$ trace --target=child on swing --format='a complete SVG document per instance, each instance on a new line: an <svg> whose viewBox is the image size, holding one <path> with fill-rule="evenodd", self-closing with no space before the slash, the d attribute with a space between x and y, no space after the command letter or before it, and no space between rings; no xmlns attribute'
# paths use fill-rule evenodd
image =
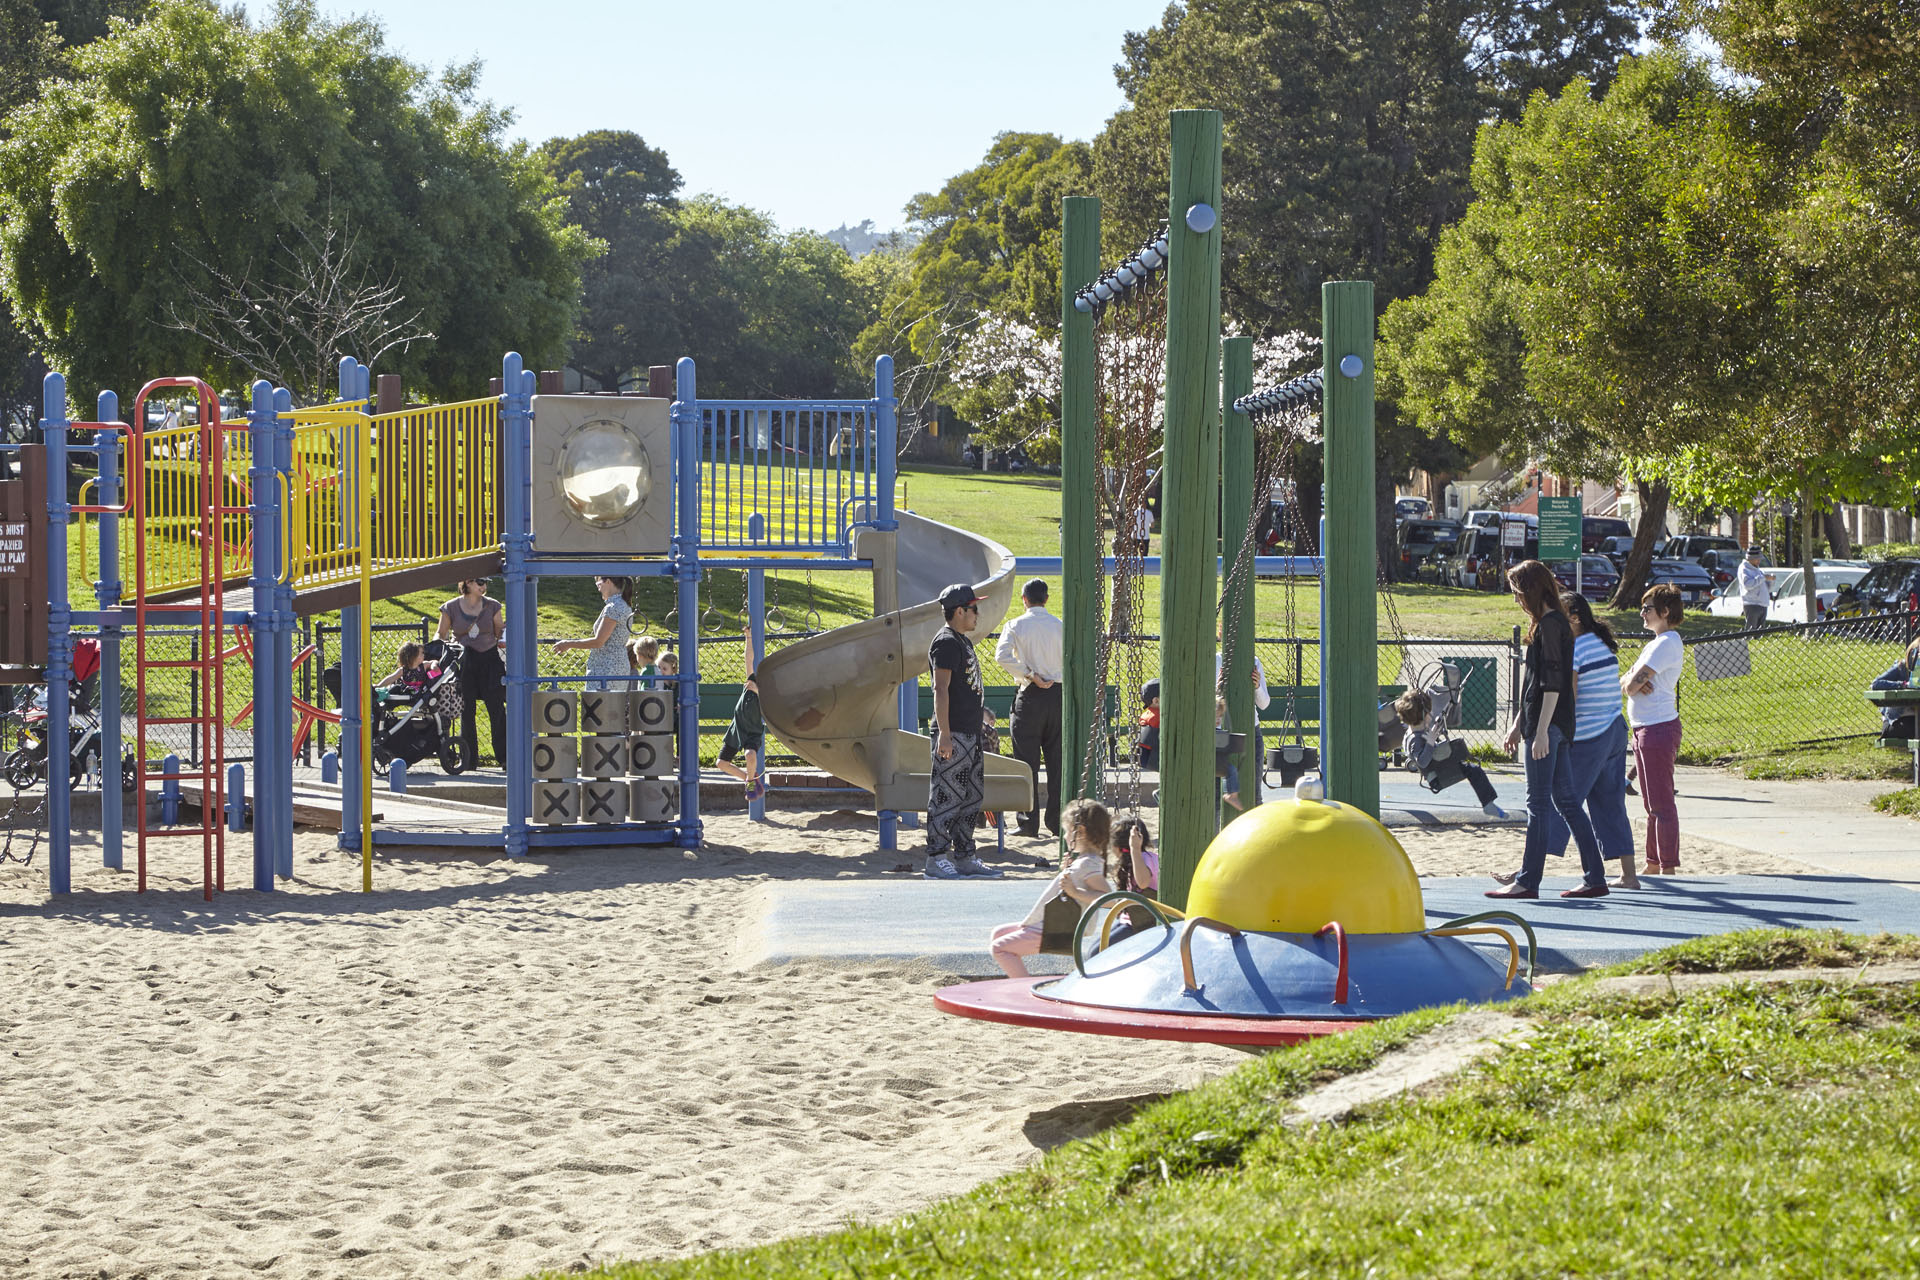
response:
<svg viewBox="0 0 1920 1280"><path fill-rule="evenodd" d="M1074 899L1082 911L1110 890L1117 873L1112 865L1111 836L1112 820L1109 811L1097 801L1079 799L1070 803L1062 814L1067 843L1063 868L1055 875L1026 917L1020 922L998 926L991 935L990 950L995 961L1009 978L1029 977L1023 957L1039 953L1043 935L1042 925L1047 904L1064 892Z"/></svg>
<svg viewBox="0 0 1920 1280"><path fill-rule="evenodd" d="M1439 738L1436 728L1439 719L1445 715L1446 701L1453 695L1443 687L1431 691L1412 689L1403 692L1393 704L1399 718L1408 728L1405 736L1404 747L1410 770L1424 772L1431 763ZM1483 769L1477 764L1463 762L1459 766L1481 804L1483 813L1492 818L1503 819L1508 815L1497 802L1497 793ZM1436 714L1436 701L1441 703Z"/></svg>

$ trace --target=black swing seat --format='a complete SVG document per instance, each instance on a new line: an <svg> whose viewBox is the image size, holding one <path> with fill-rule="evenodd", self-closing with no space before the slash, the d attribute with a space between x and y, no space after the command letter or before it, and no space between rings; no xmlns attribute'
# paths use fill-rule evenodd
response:
<svg viewBox="0 0 1920 1280"><path fill-rule="evenodd" d="M1281 787L1293 787L1305 773L1319 768L1319 753L1316 747L1300 744L1288 744L1269 749L1266 754L1265 768L1270 772L1278 772Z"/></svg>
<svg viewBox="0 0 1920 1280"><path fill-rule="evenodd" d="M1466 780L1465 768L1469 749L1464 739L1450 738L1435 744L1429 763L1420 773L1423 785L1436 793Z"/></svg>

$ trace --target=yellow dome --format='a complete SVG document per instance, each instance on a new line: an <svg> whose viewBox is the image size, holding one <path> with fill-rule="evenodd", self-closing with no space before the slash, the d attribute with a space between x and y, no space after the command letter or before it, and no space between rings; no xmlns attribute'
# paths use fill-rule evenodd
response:
<svg viewBox="0 0 1920 1280"><path fill-rule="evenodd" d="M1187 914L1207 916L1242 929L1265 932L1312 933L1333 920L1353 934L1408 933L1425 929L1423 901L1416 874L1402 847L1384 826L1360 809L1335 802L1285 799L1259 805L1238 817L1218 833L1202 857L1188 893Z"/></svg>

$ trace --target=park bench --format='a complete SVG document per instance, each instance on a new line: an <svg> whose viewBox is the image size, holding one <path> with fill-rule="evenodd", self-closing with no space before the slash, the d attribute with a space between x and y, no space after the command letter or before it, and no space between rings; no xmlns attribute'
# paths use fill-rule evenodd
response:
<svg viewBox="0 0 1920 1280"><path fill-rule="evenodd" d="M1870 690L1865 693L1866 700L1879 707L1892 707L1901 709L1914 722L1908 737L1884 736L1876 739L1876 745L1882 748L1910 752L1913 758L1913 783L1920 788L1920 688L1902 689Z"/></svg>

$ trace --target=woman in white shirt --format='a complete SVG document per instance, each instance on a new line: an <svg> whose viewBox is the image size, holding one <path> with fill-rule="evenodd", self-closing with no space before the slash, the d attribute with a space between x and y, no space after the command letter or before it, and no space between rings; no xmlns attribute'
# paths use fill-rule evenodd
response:
<svg viewBox="0 0 1920 1280"><path fill-rule="evenodd" d="M1678 589L1668 583L1651 587L1643 596L1642 619L1654 636L1622 679L1630 721L1638 787L1649 822L1642 875L1676 874L1679 862L1678 819L1673 770L1683 731L1677 707L1677 685L1684 661L1684 646L1675 629L1683 618L1683 605Z"/></svg>

